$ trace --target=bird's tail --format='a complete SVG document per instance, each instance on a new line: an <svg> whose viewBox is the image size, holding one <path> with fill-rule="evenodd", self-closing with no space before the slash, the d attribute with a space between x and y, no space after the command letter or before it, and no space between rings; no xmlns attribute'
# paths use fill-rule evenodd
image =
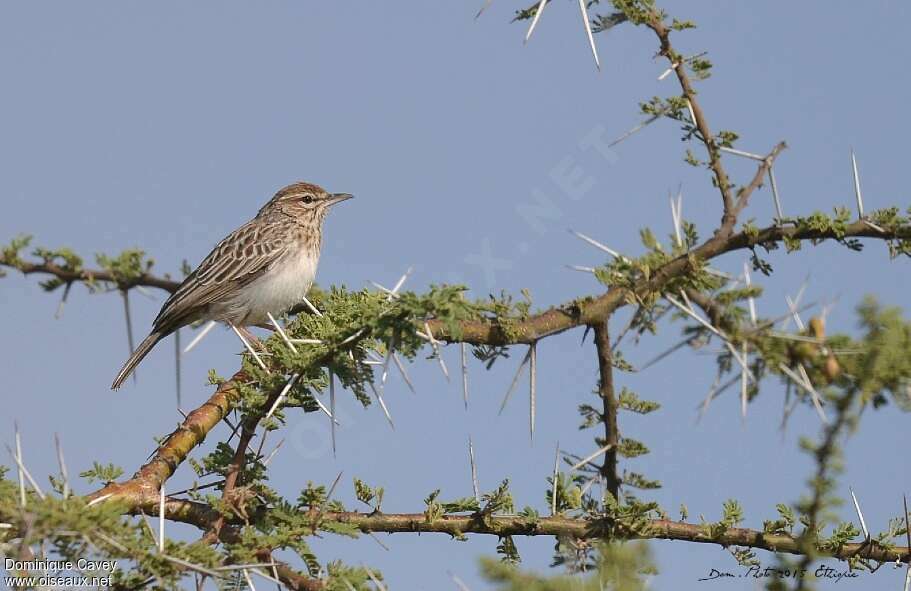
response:
<svg viewBox="0 0 911 591"><path fill-rule="evenodd" d="M136 367L158 342L164 338L166 334L160 332L152 331L139 345L125 363L117 375L111 387L114 390L118 389L126 378L133 372Z"/></svg>

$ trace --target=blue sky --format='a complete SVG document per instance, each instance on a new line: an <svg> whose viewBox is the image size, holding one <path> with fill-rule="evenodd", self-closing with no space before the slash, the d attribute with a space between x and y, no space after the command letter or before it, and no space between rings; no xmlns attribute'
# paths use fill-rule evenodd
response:
<svg viewBox="0 0 911 591"><path fill-rule="evenodd" d="M682 185L684 216L708 236L720 214L707 174L684 165L677 126L659 122L621 144L607 157L586 146L586 137L614 138L639 121L637 102L677 92L672 79L656 80L666 64L652 60L656 47L652 34L624 25L596 38L604 68L595 71L574 2L549 6L531 42L523 47L524 26L507 23L517 5L499 0L476 22L474 4L405 1L392 3L200 2L192 3L40 2L0 4L0 67L6 84L0 101L1 241L27 231L45 246L67 245L86 255L140 246L158 261L158 270L176 273L183 258L195 265L223 235L247 220L277 188L300 178L358 196L329 215L318 282L361 288L369 279L389 284L412 265L411 289L442 282L465 282L477 295L528 288L540 307L599 291L592 278L564 266L602 264L600 253L567 233L573 227L627 253L639 253L638 229L649 224L662 238L672 232L667 193ZM740 132L739 148L762 153L783 138L791 145L775 167L786 215L853 204L849 149L856 149L867 207L910 204L900 168L911 127L904 27L910 15L907 3L667 2L672 15L696 20L700 29L676 37L683 53L710 52L715 76L698 88L712 127ZM526 403L518 394L500 418L495 413L523 351L490 372L472 364L470 410L463 410L459 383L446 384L434 362L420 362L410 370L419 392L413 397L394 374L387 398L398 428L393 433L375 405L365 412L349 397L342 405L338 458L328 452L325 416L292 414L271 483L292 499L308 480L329 482L343 470L341 497L353 507L352 476L387 488L386 511L420 511L424 495L439 487L448 498L471 494L466 438L474 440L482 489L510 477L518 504L544 508L543 493L555 445L584 455L595 449L588 433L577 432L577 404L588 401L597 376L594 354L575 330L539 345L539 423L534 445L529 444ZM139 382L113 394L107 387L127 353L121 303L115 294L90 296L75 288L61 320L53 319L58 297L42 295L35 281L12 276L0 281L3 438L12 441L12 419L19 419L32 472L54 472L53 432L60 433L73 472L97 459L133 470L178 419L173 396L173 346L163 342L139 368ZM694 411L713 381L713 358L684 351L643 374L620 376L620 383L665 406L647 419L623 416L624 433L645 441L653 452L627 465L665 483L654 495L671 513L684 502L692 515L717 520L724 499L741 499L750 527L774 515L774 503L797 500L811 465L795 446L797 435L819 430L813 409L799 409L784 435L778 429L783 387L770 381L742 423L734 396L722 397L699 424ZM903 306L910 286L907 260L890 262L883 245L874 243L861 255L828 245L790 256L775 251L769 258L777 270L758 305L770 317L785 311L784 297L809 276L807 301L839 300L829 318L833 330L855 331L854 306L866 292ZM453 588L448 570L480 590L475 558L493 552L497 540L482 536L458 543L441 536L381 535L388 552L370 539L315 541L320 556L377 566L397 589ZM842 492L854 485L874 529L898 512L909 478L891 451L907 446L907 416L891 407L865 415L861 432L849 442ZM653 542L662 572L652 588L709 589L713 584L695 582L712 568L735 568L721 547ZM237 364L238 342L220 328L184 359L185 406L197 406L211 393L204 380L209 367L228 375ZM680 328L668 327L624 353L640 363L676 340ZM547 568L552 539L516 540L527 566ZM145 332L163 300L132 295L136 332ZM572 199L553 180L575 166L590 189ZM770 194L762 190L745 215L765 224L773 213ZM898 588L902 573L886 567L874 575L877 588ZM522 213L542 195L553 204L535 223ZM750 164L728 158L730 169L742 183L753 170ZM746 256L735 252L717 266L738 273ZM171 491L190 481L185 467L169 484ZM871 577L838 586L867 589ZM724 589L754 589L753 583L737 581ZM445 356L457 368L457 347Z"/></svg>

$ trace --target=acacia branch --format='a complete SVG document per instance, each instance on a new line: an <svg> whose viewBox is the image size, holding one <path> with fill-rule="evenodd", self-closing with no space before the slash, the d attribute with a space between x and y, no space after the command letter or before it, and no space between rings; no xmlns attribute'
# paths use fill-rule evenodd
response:
<svg viewBox="0 0 911 591"><path fill-rule="evenodd" d="M799 536L782 533L772 533L746 528L728 528L713 535L707 525L662 519L651 519L643 529L633 530L618 525L617 521L556 516L533 519L517 515L444 515L429 521L425 513L396 513L322 512L311 510L314 532L323 524L334 523L352 525L365 533L439 533L457 537L466 534L505 536L551 536L584 539L598 539L607 537L604 532L612 530L614 537L625 539L661 539L730 546L739 546L798 555L806 554L806 541ZM829 556L843 560L862 558L878 562L894 562L911 563L911 547L887 546L877 543L848 543L832 549L815 539L811 550L818 555ZM190 500L169 500L166 511L169 518L204 529L209 528L216 513L206 505ZM148 513L157 514L157 498L147 497L142 506L134 509L137 515L140 509Z"/></svg>
<svg viewBox="0 0 911 591"><path fill-rule="evenodd" d="M601 418L604 425L605 435L603 446L608 446L600 473L604 479L606 488L615 499L619 500L620 479L617 472L617 448L620 442L618 427L618 401L614 392L612 351L608 329L607 320L594 325L594 338L597 350L600 379L598 389L599 394L602 399L602 409Z"/></svg>
<svg viewBox="0 0 911 591"><path fill-rule="evenodd" d="M653 12L647 24L656 34L660 42L660 54L668 60L676 75L684 97L688 102L694 118L693 123L699 131L699 136L707 151L709 159L709 166L715 178L715 183L721 194L723 205L723 215L720 231L728 233L732 230L735 223L737 214L729 180L721 159L721 153L703 110L696 97L696 92L686 70L686 63L671 45L669 28L663 22L662 15L657 12Z"/></svg>

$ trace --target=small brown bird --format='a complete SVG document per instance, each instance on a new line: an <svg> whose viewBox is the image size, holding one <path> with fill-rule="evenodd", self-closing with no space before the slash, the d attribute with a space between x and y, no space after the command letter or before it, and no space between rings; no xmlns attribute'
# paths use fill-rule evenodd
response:
<svg viewBox="0 0 911 591"><path fill-rule="evenodd" d="M321 246L322 224L330 206L353 197L346 193L329 193L317 185L299 182L279 190L254 218L224 238L166 301L154 321L152 331L127 360L111 386L116 390L158 342L179 328L199 320L216 320L238 328L265 323L269 314L278 315L300 302L311 286L316 272Z"/></svg>

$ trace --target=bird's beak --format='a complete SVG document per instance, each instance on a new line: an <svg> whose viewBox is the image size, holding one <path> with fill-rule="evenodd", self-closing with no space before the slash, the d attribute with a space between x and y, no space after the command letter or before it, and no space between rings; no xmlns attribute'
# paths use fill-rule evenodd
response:
<svg viewBox="0 0 911 591"><path fill-rule="evenodd" d="M353 195L346 193L335 193L330 195L329 200L329 205L334 205L343 201L353 198Z"/></svg>

